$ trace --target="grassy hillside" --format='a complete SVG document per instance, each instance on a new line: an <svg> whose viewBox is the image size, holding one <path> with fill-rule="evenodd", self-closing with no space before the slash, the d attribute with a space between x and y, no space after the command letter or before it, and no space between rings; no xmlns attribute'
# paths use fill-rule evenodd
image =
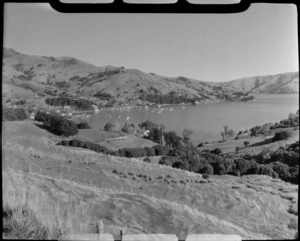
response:
<svg viewBox="0 0 300 241"><path fill-rule="evenodd" d="M265 176L254 175L241 177L227 176L212 176L208 179L204 179L201 174L197 174L156 164L142 162L136 159L107 156L84 149L54 145L61 139L28 121L22 122L3 122L2 166L3 170L4 222L4 236L10 238L58 238L62 235L71 232L97 232L96 224L99 220L103 220L105 232L112 233L117 240L120 228L125 233L175 233L180 239L184 239L187 233L216 233L239 234L244 239L292 239L296 231L298 186Z"/></svg>
<svg viewBox="0 0 300 241"><path fill-rule="evenodd" d="M147 97L147 95L164 96L173 93L185 99L194 99L200 102L209 102L232 101L242 100L241 96L235 96L230 88L224 88L215 86L205 82L183 77L170 78L151 73L145 73L140 70L109 66L103 67L98 67L70 57L51 57L21 54L12 49L4 48L3 69L3 77L8 85L30 89L35 88L43 92L50 88L58 94L65 92L74 95L90 97L98 93L109 94L114 98L120 101L133 101L136 105L142 96Z"/></svg>
<svg viewBox="0 0 300 241"><path fill-rule="evenodd" d="M289 73L285 73L274 75L263 76L259 76L243 78L226 82L220 83L220 86L234 89L240 91L251 93L260 94L264 93L267 94L280 94L299 93L299 72L293 72Z"/></svg>

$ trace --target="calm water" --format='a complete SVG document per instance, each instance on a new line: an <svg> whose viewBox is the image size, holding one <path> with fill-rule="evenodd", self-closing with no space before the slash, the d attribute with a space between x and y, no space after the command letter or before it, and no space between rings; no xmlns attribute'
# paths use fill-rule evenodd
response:
<svg viewBox="0 0 300 241"><path fill-rule="evenodd" d="M292 94L290 95L255 95L258 101L250 103L221 103L203 104L195 106L173 106L171 111L169 107L165 108L158 114L159 108L146 110L140 109L132 109L129 111L102 111L91 116L88 121L93 128L102 128L108 122L115 123L121 127L126 123L124 122L137 124L148 119L156 123L163 124L167 127L167 130L175 130L181 137L184 127L193 131L191 139L195 144L204 141L221 140L220 132L223 131L223 125L228 125L228 127L236 131L248 129L256 125L260 125L265 123L274 122L287 118L290 112L295 113L299 108L299 94Z"/></svg>

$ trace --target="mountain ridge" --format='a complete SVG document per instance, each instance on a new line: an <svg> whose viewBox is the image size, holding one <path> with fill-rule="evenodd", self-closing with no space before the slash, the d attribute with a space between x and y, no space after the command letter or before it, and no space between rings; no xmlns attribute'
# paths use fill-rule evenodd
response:
<svg viewBox="0 0 300 241"><path fill-rule="evenodd" d="M248 77L241 78L229 81L223 82L218 83L219 86L231 88L240 91L242 91L253 94L282 94L295 93L299 93L299 72L287 72L271 75L263 75Z"/></svg>
<svg viewBox="0 0 300 241"><path fill-rule="evenodd" d="M236 82L216 83L207 82L181 76L175 77L167 77L152 73L146 73L137 69L127 69L123 67L115 67L110 65L99 67L72 57L57 57L33 55L22 54L10 48L3 48L3 69L2 76L6 89L10 89L16 86L27 89L44 91L47 88L63 92L68 92L74 95L91 97L100 92L110 95L121 102L128 101L134 101L136 105L140 99L155 101L155 97L165 97L170 95L174 95L188 101L203 103L212 102L246 101L249 93L257 93L249 90L249 87L245 88L241 88L241 84L231 84ZM297 86L297 82L289 83L282 77L284 85L282 89L293 85ZM262 79L261 83L265 84L267 82ZM290 87L285 91L290 93ZM252 86L253 84L246 85Z"/></svg>

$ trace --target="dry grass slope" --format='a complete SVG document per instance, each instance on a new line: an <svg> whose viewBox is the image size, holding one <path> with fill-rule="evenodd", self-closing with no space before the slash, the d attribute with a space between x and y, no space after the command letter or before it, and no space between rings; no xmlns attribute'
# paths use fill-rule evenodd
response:
<svg viewBox="0 0 300 241"><path fill-rule="evenodd" d="M96 232L96 225L99 220L103 220L106 233L112 233L117 240L121 228L124 234L145 233L163 233L176 234L180 239L185 238L187 233L210 233L239 234L244 239L286 239L295 237L295 214L296 210L294 204L297 200L298 186L264 176L235 177L231 176L213 176L208 180L204 180L201 175L154 164L142 162L136 159L131 159L101 155L91 151L78 148L56 146L57 137L39 128L29 121L23 122L4 122L3 137L3 187L4 203L3 210L6 215L4 219L6 227L5 237L57 238L61 235L74 232Z"/></svg>

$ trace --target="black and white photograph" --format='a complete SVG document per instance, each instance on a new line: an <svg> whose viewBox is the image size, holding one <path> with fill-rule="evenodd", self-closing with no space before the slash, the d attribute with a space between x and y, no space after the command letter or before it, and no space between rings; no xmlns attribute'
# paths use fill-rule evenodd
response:
<svg viewBox="0 0 300 241"><path fill-rule="evenodd" d="M5 2L3 6L2 93L2 179L3 239L130 241L204 241L285 240L298 239L299 129L299 74L297 5L290 3L252 3L245 11L230 13L153 13L92 12L71 13L56 11L49 2L37 3ZM239 0L189 0L189 4L236 4ZM73 3L109 4L110 0L89 1L61 0L62 4ZM126 0L131 5L140 1ZM178 1L166 0L169 5Z"/></svg>

